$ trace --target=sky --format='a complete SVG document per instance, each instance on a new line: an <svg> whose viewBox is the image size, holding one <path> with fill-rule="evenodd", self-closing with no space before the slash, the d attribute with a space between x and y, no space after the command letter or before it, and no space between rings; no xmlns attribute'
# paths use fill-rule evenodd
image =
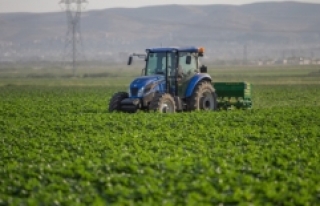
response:
<svg viewBox="0 0 320 206"><path fill-rule="evenodd" d="M188 1L182 0L89 0L85 10L94 10L101 9L118 7L133 8L145 6L167 4L195 4L199 5L212 4L229 4L238 5L251 3L258 2L264 2L270 0L186 0ZM0 0L0 13L7 12L57 12L62 11L59 5L60 0ZM320 3L320 0L299 0L299 2L314 3ZM281 0L271 0L269 1L281 2Z"/></svg>

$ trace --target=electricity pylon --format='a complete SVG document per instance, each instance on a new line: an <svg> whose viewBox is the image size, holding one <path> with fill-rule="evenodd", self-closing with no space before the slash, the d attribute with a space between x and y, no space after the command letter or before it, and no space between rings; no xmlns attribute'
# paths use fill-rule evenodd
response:
<svg viewBox="0 0 320 206"><path fill-rule="evenodd" d="M80 58L84 59L83 49L83 45L81 33L81 15L82 11L84 8L83 6L89 2L86 0L61 0L59 3L60 7L65 10L67 18L67 24L68 28L67 30L64 51L63 58L63 62L67 62L72 63L73 76L75 76L75 74L77 66L77 62Z"/></svg>

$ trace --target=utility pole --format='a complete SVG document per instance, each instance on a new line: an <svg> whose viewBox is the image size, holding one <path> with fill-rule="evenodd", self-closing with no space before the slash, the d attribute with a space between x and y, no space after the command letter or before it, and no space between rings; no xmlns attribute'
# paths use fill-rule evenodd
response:
<svg viewBox="0 0 320 206"><path fill-rule="evenodd" d="M79 60L80 55L83 55L83 51L82 53L83 48L81 32L80 26L81 24L81 14L83 9L83 5L88 3L88 1L86 0L60 0L59 4L63 10L65 10L66 13L68 29L66 35L65 45L63 57L63 62L67 61L69 61L65 59L70 59L71 57L73 76L75 76L77 65L77 60Z"/></svg>
<svg viewBox="0 0 320 206"><path fill-rule="evenodd" d="M247 46L245 43L243 51L243 65L247 65Z"/></svg>

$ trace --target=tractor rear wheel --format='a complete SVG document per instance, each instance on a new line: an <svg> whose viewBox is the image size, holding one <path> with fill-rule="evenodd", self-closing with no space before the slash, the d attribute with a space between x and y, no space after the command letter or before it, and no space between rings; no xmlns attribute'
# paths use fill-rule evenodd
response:
<svg viewBox="0 0 320 206"><path fill-rule="evenodd" d="M166 93L162 94L158 93L156 93L149 105L149 110L152 111L163 113L175 113L176 107L175 102L173 98L170 94Z"/></svg>
<svg viewBox="0 0 320 206"><path fill-rule="evenodd" d="M127 92L117 92L119 93L115 93L111 99L109 103L109 112L118 111L122 110L121 109L121 101L129 96Z"/></svg>
<svg viewBox="0 0 320 206"><path fill-rule="evenodd" d="M217 110L217 96L215 92L215 90L210 82L206 81L202 81L196 86L190 99L189 100L188 106L190 110Z"/></svg>

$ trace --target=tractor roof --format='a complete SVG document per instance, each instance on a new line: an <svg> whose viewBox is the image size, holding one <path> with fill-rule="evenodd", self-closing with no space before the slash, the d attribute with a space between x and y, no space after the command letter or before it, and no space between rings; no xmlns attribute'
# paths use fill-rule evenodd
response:
<svg viewBox="0 0 320 206"><path fill-rule="evenodd" d="M162 47L158 48L150 48L145 51L154 52L173 52L175 50L181 52L193 52L191 53L195 52L197 53L199 52L199 48L193 47Z"/></svg>

